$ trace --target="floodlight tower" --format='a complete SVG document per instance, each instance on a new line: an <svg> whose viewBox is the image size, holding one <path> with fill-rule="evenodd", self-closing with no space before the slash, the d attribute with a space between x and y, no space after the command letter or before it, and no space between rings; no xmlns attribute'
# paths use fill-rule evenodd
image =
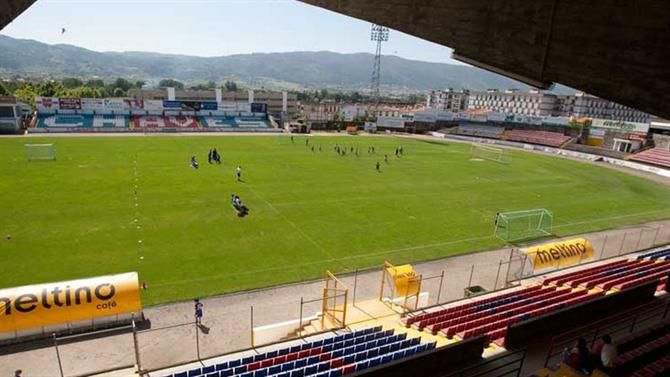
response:
<svg viewBox="0 0 670 377"><path fill-rule="evenodd" d="M371 77L371 96L375 105L378 105L380 94L380 82L381 60L381 50L382 42L388 41L389 35L389 29L383 25L372 24L371 29L371 40L376 42L376 52L374 60L373 71Z"/></svg>

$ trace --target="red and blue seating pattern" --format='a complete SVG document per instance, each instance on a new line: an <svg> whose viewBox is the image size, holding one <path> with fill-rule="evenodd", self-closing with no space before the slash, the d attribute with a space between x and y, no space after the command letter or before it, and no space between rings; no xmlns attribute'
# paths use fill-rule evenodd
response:
<svg viewBox="0 0 670 377"><path fill-rule="evenodd" d="M670 248L666 248L664 249L645 254L641 255L636 258L639 260L647 259L654 260L659 260L670 261Z"/></svg>
<svg viewBox="0 0 670 377"><path fill-rule="evenodd" d="M628 160L646 163L656 165L661 167L670 168L670 150L666 149L656 148L651 148L633 155Z"/></svg>
<svg viewBox="0 0 670 377"><path fill-rule="evenodd" d="M477 301L454 307L403 319L406 326L412 325L416 328L435 334L439 333L449 338L456 336L463 339L482 334L486 334L488 340L502 344L502 340L507 332L507 326L513 323L519 322L595 298L602 296L604 292L589 292L585 290L574 290L567 288L545 287L537 285L499 296Z"/></svg>
<svg viewBox="0 0 670 377"><path fill-rule="evenodd" d="M420 343L420 337L407 339L407 333L395 334L393 330L384 330L379 326L374 328L368 328L345 334L284 348L208 366L175 373L165 377L226 377L230 376L251 377L300 377L314 375L320 377L337 377L374 367L436 348L436 343Z"/></svg>
<svg viewBox="0 0 670 377"><path fill-rule="evenodd" d="M664 284L670 274L670 261L647 259L621 260L574 272L546 278L539 284L507 293L476 300L468 303L444 309L440 309L425 313L412 313L400 320L407 326L428 332L434 335L440 334L448 338L466 339L479 334L486 334L489 341L502 344L508 325L558 310L568 306L578 304L604 295L611 289L622 290L656 280Z"/></svg>
<svg viewBox="0 0 670 377"><path fill-rule="evenodd" d="M559 147L569 141L571 137L555 132L532 130L514 129L509 131L506 135L506 140L516 141L534 144L546 145L554 147Z"/></svg>

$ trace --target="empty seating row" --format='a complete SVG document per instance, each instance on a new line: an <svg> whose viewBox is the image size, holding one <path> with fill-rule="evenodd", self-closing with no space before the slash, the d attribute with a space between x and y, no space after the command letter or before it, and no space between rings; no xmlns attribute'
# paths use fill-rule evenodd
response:
<svg viewBox="0 0 670 377"><path fill-rule="evenodd" d="M670 150L666 149L656 148L652 148L633 155L629 159L633 161L641 162L655 165L663 167L670 168Z"/></svg>
<svg viewBox="0 0 670 377"><path fill-rule="evenodd" d="M505 128L497 126L475 125L468 124L466 125L459 125L457 128L456 133L460 135L490 138L499 139L505 130Z"/></svg>
<svg viewBox="0 0 670 377"><path fill-rule="evenodd" d="M598 287L604 289L608 289L612 286L609 283L618 279L628 277L640 272L652 269L654 266L654 261L634 261L631 263L627 264L608 270L600 272L591 276L587 276L568 282L569 285L574 286L578 286L586 288Z"/></svg>
<svg viewBox="0 0 670 377"><path fill-rule="evenodd" d="M633 377L655 377L666 376L670 375L670 355L662 358L645 366L638 370L633 373Z"/></svg>
<svg viewBox="0 0 670 377"><path fill-rule="evenodd" d="M403 333L394 335L392 330L382 331L380 327L361 330L356 332L315 341L209 366L176 373L168 377L220 377L237 376L256 377L279 376L306 376L310 375L337 376L366 368L435 348L435 343L420 344L420 338L407 339L407 334Z"/></svg>
<svg viewBox="0 0 670 377"><path fill-rule="evenodd" d="M477 312L470 314L459 312L453 313L449 313L427 321L426 330L435 334L442 329L457 325L461 323L473 321L480 321L496 314L504 316L509 316L517 310L534 302L538 302L550 297L553 297L569 290L564 290L558 293L555 287L549 287L547 288L527 293L518 299L504 305Z"/></svg>
<svg viewBox="0 0 670 377"><path fill-rule="evenodd" d="M268 122L264 117L254 116L200 116L199 121L204 127L216 129L227 128L269 128L271 127Z"/></svg>
<svg viewBox="0 0 670 377"><path fill-rule="evenodd" d="M469 302L468 303L456 306L419 314L413 313L401 319L402 324L403 322L408 328L415 323L421 328L425 327L427 323L421 324L421 321L427 320L450 313L458 313L463 314L469 311L474 311L476 307L487 304L495 303L508 298L523 295L530 292L541 289L542 285L535 285L520 290L516 290L502 294L495 295Z"/></svg>
<svg viewBox="0 0 670 377"><path fill-rule="evenodd" d="M630 375L632 371L638 370L645 366L662 358L667 356L670 352L670 334L663 334L633 349L619 355L615 361L614 374L617 375Z"/></svg>
<svg viewBox="0 0 670 377"><path fill-rule="evenodd" d="M626 260L619 260L594 267L556 276L548 277L543 280L542 284L548 284L561 285L572 279L585 276L588 276L595 273L628 263L630 263Z"/></svg>
<svg viewBox="0 0 670 377"><path fill-rule="evenodd" d="M649 253L641 255L640 255L636 258L639 260L645 259L660 260L670 260L670 248L665 248L667 249L664 249Z"/></svg>
<svg viewBox="0 0 670 377"><path fill-rule="evenodd" d="M507 140L523 142L559 147L569 141L570 137L559 133L546 131L545 131L514 129L507 133Z"/></svg>
<svg viewBox="0 0 670 377"><path fill-rule="evenodd" d="M128 128L129 122L128 117L123 115L102 115L80 114L60 114L58 115L40 115L37 126L39 128L61 129L68 130L98 128Z"/></svg>

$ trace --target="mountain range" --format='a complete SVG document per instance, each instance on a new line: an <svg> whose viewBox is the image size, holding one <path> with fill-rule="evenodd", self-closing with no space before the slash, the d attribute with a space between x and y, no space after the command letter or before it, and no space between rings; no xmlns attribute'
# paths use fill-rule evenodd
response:
<svg viewBox="0 0 670 377"><path fill-rule="evenodd" d="M363 90L369 87L374 55L367 53L344 54L327 51L241 54L216 57L203 57L143 52L98 52L71 45L61 44L51 45L32 40L18 39L0 35L0 77L49 78L71 77L113 79L119 77L146 80L153 83L166 77L188 83L231 80L256 87L263 86L270 89L314 89ZM388 92L413 92L449 88L467 88L473 90L516 88L527 89L525 84L472 66L418 61L385 54L382 58L382 90ZM567 93L573 91L567 87L557 86L555 92Z"/></svg>

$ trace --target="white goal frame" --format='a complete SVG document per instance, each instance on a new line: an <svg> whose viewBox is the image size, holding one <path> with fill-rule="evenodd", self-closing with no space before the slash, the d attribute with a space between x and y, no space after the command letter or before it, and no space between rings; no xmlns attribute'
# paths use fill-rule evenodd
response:
<svg viewBox="0 0 670 377"><path fill-rule="evenodd" d="M470 158L473 159L487 160L496 162L501 163L505 163L508 161L507 156L503 148L496 147L479 143L472 143L471 145Z"/></svg>
<svg viewBox="0 0 670 377"><path fill-rule="evenodd" d="M54 144L24 144L26 156L27 161L40 160L45 160L56 161L56 149Z"/></svg>

